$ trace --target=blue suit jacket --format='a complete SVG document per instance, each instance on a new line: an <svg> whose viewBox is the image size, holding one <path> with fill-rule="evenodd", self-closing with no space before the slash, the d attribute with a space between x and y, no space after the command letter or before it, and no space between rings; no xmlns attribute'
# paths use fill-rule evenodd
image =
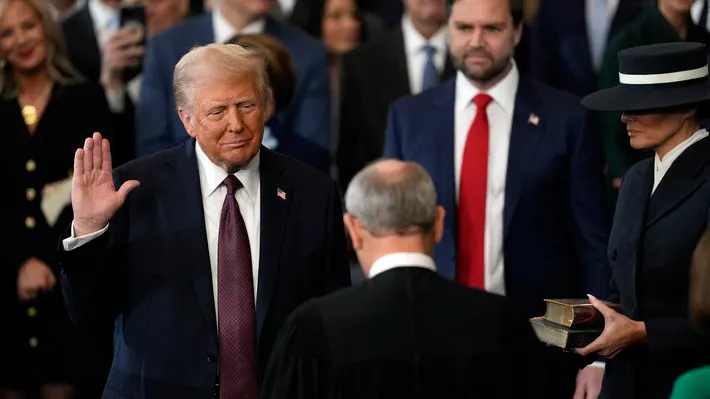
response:
<svg viewBox="0 0 710 399"><path fill-rule="evenodd" d="M532 80L521 77L516 99L510 144L505 193L504 220L504 249L506 294L517 300L529 316L541 315L544 310L543 299L548 298L580 298L589 293L606 297L610 276L606 256L608 230L602 206L603 184L602 150L600 138L588 131L585 112L576 98ZM443 239L435 248L435 259L439 273L449 278L456 278L457 206L454 167L454 112L455 78L425 92L400 100L393 105L389 113L384 156L418 162L432 175L440 203L447 210ZM530 114L539 116L539 125L528 122Z"/></svg>
<svg viewBox="0 0 710 399"><path fill-rule="evenodd" d="M214 32L211 13L207 13L189 20L153 38L148 45L144 62L140 104L137 113L137 132L136 143L138 156L148 155L178 145L188 137L183 125L177 114L172 84L174 68L182 56L195 46L206 45L214 42ZM279 116L293 133L330 152L331 129L330 106L331 100L327 54L325 48L315 39L295 28L267 18L265 28L266 33L281 41L290 50L298 76L299 83L292 102Z"/></svg>
<svg viewBox="0 0 710 399"><path fill-rule="evenodd" d="M79 327L90 328L115 324L113 362L103 398L136 398L147 399L212 398L214 384L217 380L219 363L218 340L211 272L198 170L193 139L189 139L182 146L131 162L114 171L117 184L130 179L140 180L141 184L112 219L108 231L96 239L72 251L61 251L62 286L70 317ZM277 334L285 318L302 302L350 285L350 280L339 191L335 182L326 175L289 158L262 148L260 164L261 193L259 282L256 303L256 329L258 341L259 370L263 373ZM288 194L285 200L276 195L278 188Z"/></svg>

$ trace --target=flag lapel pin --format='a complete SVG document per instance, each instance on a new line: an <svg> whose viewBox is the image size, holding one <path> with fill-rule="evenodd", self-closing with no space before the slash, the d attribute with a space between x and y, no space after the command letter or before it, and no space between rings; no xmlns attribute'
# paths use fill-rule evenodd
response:
<svg viewBox="0 0 710 399"><path fill-rule="evenodd" d="M540 120L540 119L536 114L532 113L529 115L528 122L528 123L536 126L539 124Z"/></svg>
<svg viewBox="0 0 710 399"><path fill-rule="evenodd" d="M279 188L277 188L277 196L283 200L286 200L286 192Z"/></svg>

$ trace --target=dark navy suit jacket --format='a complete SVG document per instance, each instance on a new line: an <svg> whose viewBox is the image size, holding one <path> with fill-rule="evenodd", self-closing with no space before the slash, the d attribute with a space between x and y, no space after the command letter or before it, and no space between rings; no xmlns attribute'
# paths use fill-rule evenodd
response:
<svg viewBox="0 0 710 399"><path fill-rule="evenodd" d="M113 363L102 398L180 399L212 399L213 387L218 377L219 351L211 272L197 162L193 139L188 139L182 146L131 162L115 171L116 184L135 178L141 183L111 220L107 232L79 248L66 252L60 249L62 269L61 282L70 317L80 327L89 328L115 323ZM335 182L326 175L289 158L262 148L260 163L261 196L259 281L256 303L256 329L258 340L259 370L263 373L277 334L285 318L302 302L350 285L350 281L339 191ZM286 200L277 196L278 188L286 193Z"/></svg>
<svg viewBox="0 0 710 399"><path fill-rule="evenodd" d="M195 46L205 45L215 42L211 13L207 14L189 20L151 39L147 49L144 64L140 103L137 113L137 152L139 156L151 154L178 145L188 137L183 125L175 111L176 108L172 85L175 66L182 56ZM267 17L264 32L281 41L290 51L298 77L299 83L291 104L279 115L292 133L315 144L330 153L331 129L330 105L331 99L327 53L321 43L296 28L276 21Z"/></svg>
<svg viewBox="0 0 710 399"><path fill-rule="evenodd" d="M610 275L606 255L608 230L603 212L603 156L600 138L587 128L586 113L577 99L570 95L521 76L516 98L509 152L504 204L504 251L506 294L517 300L529 317L543 315L545 298L581 298L590 293L606 297ZM443 239L435 248L435 259L439 272L448 278L455 278L457 245L457 204L454 168L454 120L455 78L416 96L400 100L393 105L389 113L384 156L418 162L432 175L440 203L446 210ZM528 122L531 114L539 117L538 125Z"/></svg>
<svg viewBox="0 0 710 399"><path fill-rule="evenodd" d="M626 174L620 191L609 242L608 254L613 278L609 300L622 305L623 313L632 319L645 322L647 339L645 344L631 346L607 362L601 398L633 398L664 399L669 397L674 383L681 374L707 363L710 358L710 337L694 330L689 319L689 301L690 269L693 253L701 236L710 225L710 138L706 137L687 148L672 164L651 196L654 180L654 157L643 160L631 167Z"/></svg>

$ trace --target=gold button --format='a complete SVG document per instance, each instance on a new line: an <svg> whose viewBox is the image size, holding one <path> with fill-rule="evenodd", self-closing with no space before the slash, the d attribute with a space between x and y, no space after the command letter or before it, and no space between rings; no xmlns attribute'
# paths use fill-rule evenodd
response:
<svg viewBox="0 0 710 399"><path fill-rule="evenodd" d="M29 343L30 347L35 348L38 346L38 339L36 337L32 337L29 339Z"/></svg>
<svg viewBox="0 0 710 399"><path fill-rule="evenodd" d="M36 190L33 188L28 188L26 191L26 196L27 200L32 201L36 196Z"/></svg>
<svg viewBox="0 0 710 399"><path fill-rule="evenodd" d="M33 160L31 159L26 162L26 170L30 172L33 172L36 168L36 162Z"/></svg>
<svg viewBox="0 0 710 399"><path fill-rule="evenodd" d="M29 317L35 317L37 314L37 309L34 307L30 307L29 309L28 307L27 313Z"/></svg>
<svg viewBox="0 0 710 399"><path fill-rule="evenodd" d="M28 229L32 229L35 227L36 223L35 219L32 217L27 217L25 220L25 224Z"/></svg>

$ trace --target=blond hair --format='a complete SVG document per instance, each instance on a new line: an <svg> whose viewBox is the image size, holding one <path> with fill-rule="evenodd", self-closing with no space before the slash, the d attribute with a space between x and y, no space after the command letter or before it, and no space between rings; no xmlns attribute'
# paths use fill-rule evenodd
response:
<svg viewBox="0 0 710 399"><path fill-rule="evenodd" d="M254 78L262 105L267 104L270 100L268 77L266 71L266 61L264 57L258 50L245 48L235 44L210 44L205 46L195 47L180 59L175 67L173 79L173 86L176 105L178 109L190 110L193 104L192 91L195 85L206 80L213 81L223 81L237 77L250 75Z"/></svg>
<svg viewBox="0 0 710 399"><path fill-rule="evenodd" d="M0 19L2 18L12 2L17 1L23 1L28 5L36 12L45 35L47 48L47 54L43 64L52 79L59 84L66 85L80 83L85 81L72 65L67 56L59 26L53 17L48 1L44 0L0 0ZM11 69L11 65L7 64L0 67L0 92L4 98L15 98L18 94L18 86Z"/></svg>

